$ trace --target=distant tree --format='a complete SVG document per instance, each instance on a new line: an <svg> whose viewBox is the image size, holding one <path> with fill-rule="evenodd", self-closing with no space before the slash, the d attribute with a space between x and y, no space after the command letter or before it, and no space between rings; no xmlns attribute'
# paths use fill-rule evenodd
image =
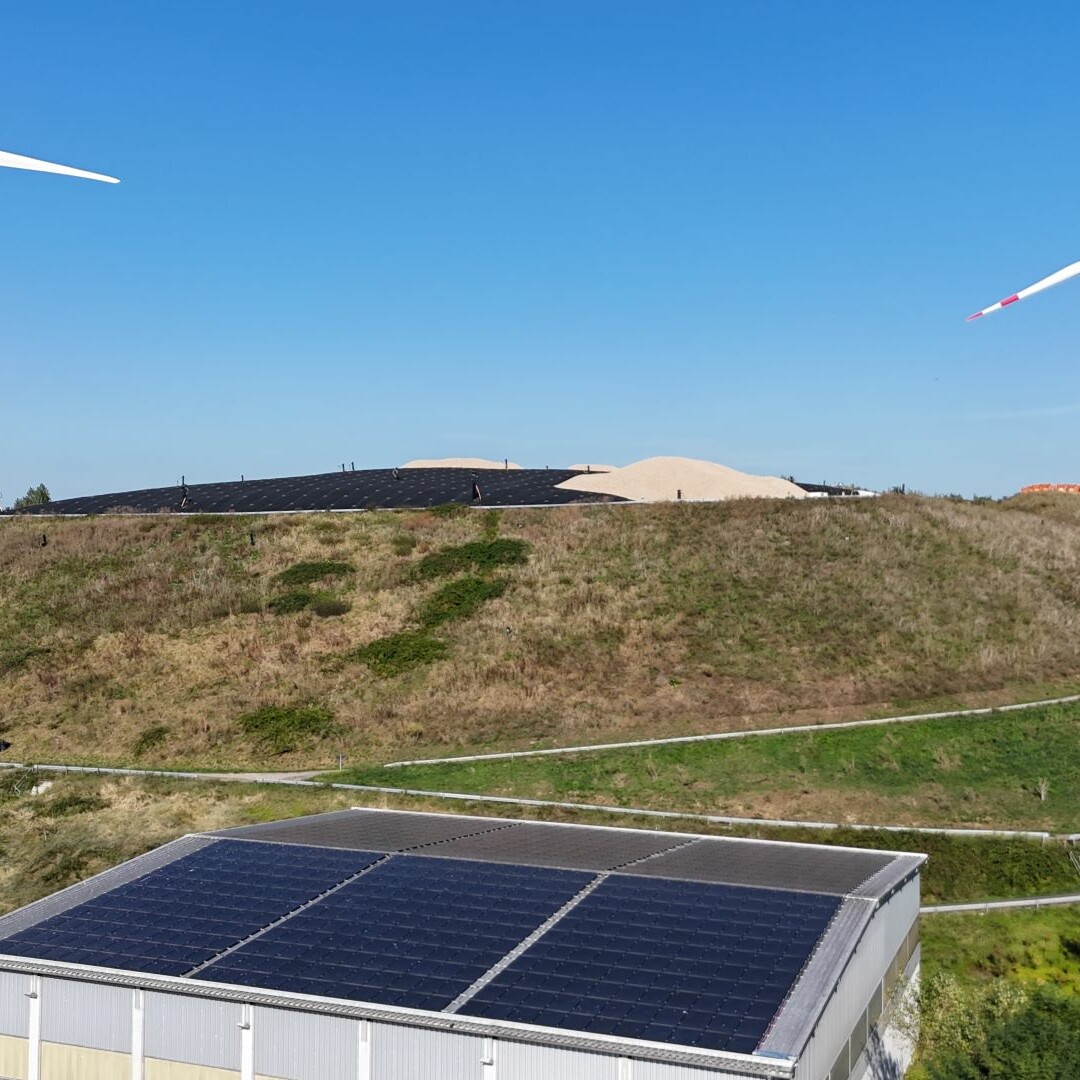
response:
<svg viewBox="0 0 1080 1080"><path fill-rule="evenodd" d="M16 499L14 505L14 509L21 509L27 507L48 504L51 500L51 495L46 485L43 482L36 487L30 487L25 496Z"/></svg>

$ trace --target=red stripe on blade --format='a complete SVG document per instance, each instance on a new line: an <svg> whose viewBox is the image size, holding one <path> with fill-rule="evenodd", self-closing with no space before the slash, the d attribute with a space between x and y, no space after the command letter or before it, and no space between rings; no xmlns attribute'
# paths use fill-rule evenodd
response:
<svg viewBox="0 0 1080 1080"><path fill-rule="evenodd" d="M978 318L983 316L984 313L981 311L968 316L965 321L971 321Z"/></svg>
<svg viewBox="0 0 1080 1080"><path fill-rule="evenodd" d="M1001 306L1003 307L1013 303L1017 302L1019 298L1018 295L1015 294L1001 301Z"/></svg>

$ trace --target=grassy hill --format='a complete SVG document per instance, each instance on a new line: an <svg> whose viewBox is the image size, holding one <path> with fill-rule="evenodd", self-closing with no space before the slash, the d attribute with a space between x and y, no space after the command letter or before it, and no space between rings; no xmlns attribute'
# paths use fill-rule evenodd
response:
<svg viewBox="0 0 1080 1080"><path fill-rule="evenodd" d="M330 765L342 751L351 764L457 751L699 732L864 715L945 703L998 703L1080 685L1080 498L1034 495L997 504L905 497L863 501L567 508L497 512L460 510L257 518L0 518L0 731L16 759L288 768Z"/></svg>

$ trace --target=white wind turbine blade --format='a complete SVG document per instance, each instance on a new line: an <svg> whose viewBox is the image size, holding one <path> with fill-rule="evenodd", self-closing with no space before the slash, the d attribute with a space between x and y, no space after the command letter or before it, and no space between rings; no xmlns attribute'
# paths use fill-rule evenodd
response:
<svg viewBox="0 0 1080 1080"><path fill-rule="evenodd" d="M1011 304L1054 286L1080 274L1080 262L1075 262L1054 273L1030 286L986 308L967 317L967 322L991 313Z"/></svg>
<svg viewBox="0 0 1080 1080"><path fill-rule="evenodd" d="M0 150L0 166L19 169L52 173L105 182L114 184L120 182L117 178L58 164L48 162Z"/></svg>

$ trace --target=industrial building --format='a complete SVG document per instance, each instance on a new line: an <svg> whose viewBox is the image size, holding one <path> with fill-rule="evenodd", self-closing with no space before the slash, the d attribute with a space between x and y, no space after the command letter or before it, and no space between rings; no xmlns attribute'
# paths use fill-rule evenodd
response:
<svg viewBox="0 0 1080 1080"><path fill-rule="evenodd" d="M0 919L0 1077L16 1080L688 1080L841 1080L902 1076L910 1049L910 1029L893 1031L897 1003L917 981L920 855L614 828L366 809L356 809L185 837Z"/></svg>

